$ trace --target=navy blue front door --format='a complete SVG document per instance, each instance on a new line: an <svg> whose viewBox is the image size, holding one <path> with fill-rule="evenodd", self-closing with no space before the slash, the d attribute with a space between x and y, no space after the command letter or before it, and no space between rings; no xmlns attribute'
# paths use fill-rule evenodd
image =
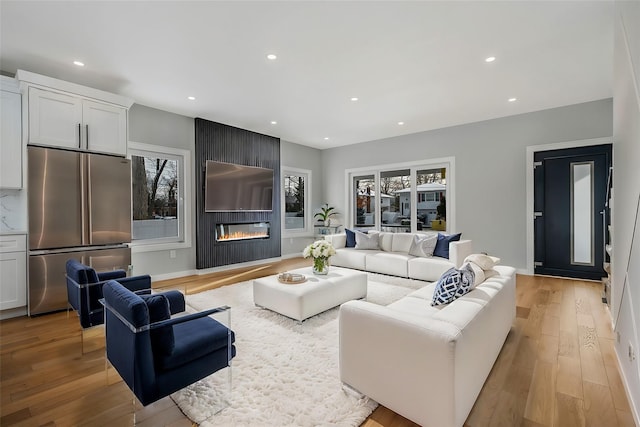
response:
<svg viewBox="0 0 640 427"><path fill-rule="evenodd" d="M605 208L608 172L611 164L611 144L567 149L538 152L534 154L534 205L535 273L539 274L598 280L606 275L603 268L605 260L605 248L604 221L608 212Z"/></svg>

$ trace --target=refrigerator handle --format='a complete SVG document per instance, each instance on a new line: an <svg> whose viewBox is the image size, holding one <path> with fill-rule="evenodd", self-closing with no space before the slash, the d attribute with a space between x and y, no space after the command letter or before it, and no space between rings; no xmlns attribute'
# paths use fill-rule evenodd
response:
<svg viewBox="0 0 640 427"><path fill-rule="evenodd" d="M88 211L83 214L83 218L87 218L88 226L86 230L87 232L87 238L89 245L93 244L92 208L91 181L91 157L87 153L86 158L86 170L84 180L86 187L87 203L84 205Z"/></svg>
<svg viewBox="0 0 640 427"><path fill-rule="evenodd" d="M85 155L81 154L80 161L80 194L81 222L81 226L82 232L81 241L83 245L87 245L88 243L87 216L87 201L88 197L87 184L87 174L86 167L87 159Z"/></svg>
<svg viewBox="0 0 640 427"><path fill-rule="evenodd" d="M89 149L89 128L87 123L86 126L86 148Z"/></svg>

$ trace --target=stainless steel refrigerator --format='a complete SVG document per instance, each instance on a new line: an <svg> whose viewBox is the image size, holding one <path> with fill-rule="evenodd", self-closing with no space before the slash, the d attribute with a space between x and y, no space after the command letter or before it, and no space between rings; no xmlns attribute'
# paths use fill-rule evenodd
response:
<svg viewBox="0 0 640 427"><path fill-rule="evenodd" d="M65 309L67 302L65 262L70 258L74 258L101 271L117 269L128 269L131 263L129 243L131 239L131 161L125 158L33 146L28 146L29 269L29 315L40 314Z"/></svg>

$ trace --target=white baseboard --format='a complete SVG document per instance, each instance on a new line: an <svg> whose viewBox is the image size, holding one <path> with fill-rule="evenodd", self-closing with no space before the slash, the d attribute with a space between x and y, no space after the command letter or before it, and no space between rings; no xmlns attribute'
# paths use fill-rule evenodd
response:
<svg viewBox="0 0 640 427"><path fill-rule="evenodd" d="M614 345L614 349L616 356L618 364L618 368L629 404L634 421L637 426L640 426L640 414L638 409L633 399L632 398L627 379L623 370L620 356L616 347Z"/></svg>
<svg viewBox="0 0 640 427"><path fill-rule="evenodd" d="M0 311L0 320L3 320L16 317L25 316L27 315L27 307L17 307L19 308L7 309Z"/></svg>

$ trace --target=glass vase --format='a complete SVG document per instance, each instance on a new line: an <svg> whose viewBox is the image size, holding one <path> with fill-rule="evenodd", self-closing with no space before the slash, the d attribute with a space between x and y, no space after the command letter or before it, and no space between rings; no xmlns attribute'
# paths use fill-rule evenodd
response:
<svg viewBox="0 0 640 427"><path fill-rule="evenodd" d="M324 258L314 258L313 266L312 270L314 275L326 275L328 274L329 266L328 259Z"/></svg>

